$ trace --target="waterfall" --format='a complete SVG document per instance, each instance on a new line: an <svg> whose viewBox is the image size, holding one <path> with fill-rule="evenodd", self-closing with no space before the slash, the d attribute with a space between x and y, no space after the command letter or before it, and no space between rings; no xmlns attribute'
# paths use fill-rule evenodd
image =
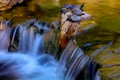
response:
<svg viewBox="0 0 120 80"><path fill-rule="evenodd" d="M90 58L84 54L84 52L71 41L70 41L65 49L62 54L59 61L60 65L61 65L65 66L67 70L66 69L65 75L66 73L65 78L65 80L86 80L84 79L93 80L101 80L99 76L98 77L98 73L97 71L98 67L99 67L97 63L96 63ZM82 76L80 75L83 74ZM86 75L86 79L85 77Z"/></svg>
<svg viewBox="0 0 120 80"><path fill-rule="evenodd" d="M42 39L42 35L37 33L36 35L34 32L34 28L32 27L31 26L30 30L26 30L28 29L25 27L20 27L20 32L19 30L20 34L20 38L18 39L20 39L19 46L19 51L26 52L30 52L28 53L34 56L37 56L39 52L39 54L41 54L43 50L43 45L44 47L43 43L44 43Z"/></svg>
<svg viewBox="0 0 120 80"><path fill-rule="evenodd" d="M18 24L15 28L12 29L11 33L8 37L7 32L8 34L7 30L6 32L7 28L3 31L5 31L3 35L0 34L0 40L4 42L5 43L2 39L4 38L4 36L7 36L7 38L5 37L5 40L6 38L9 42L9 37L11 37L10 40L10 46L7 44L8 45L6 48L6 50L9 46L9 51L2 51L3 48L0 48L0 80L64 80L64 69L59 70L59 66L60 66L58 62L53 56L49 54L45 54L43 51L44 44L43 35L40 33L36 31L37 32L33 31L37 28L35 26L34 28L34 24L31 26L30 27L27 23L28 26L22 24ZM41 25L37 25L37 27L45 28L45 30L48 30L47 27L46 27L39 23ZM5 27L8 27L7 23L3 22L5 23L0 25L2 25L1 27L3 27L3 25L6 25ZM37 21L35 24L36 26L36 23L38 23ZM10 34L10 32L8 33ZM1 42L0 44L2 44ZM5 45L4 43L3 45Z"/></svg>
<svg viewBox="0 0 120 80"><path fill-rule="evenodd" d="M10 22L9 21L1 20L0 21L0 50L7 50L9 45L9 38L11 29L10 26Z"/></svg>
<svg viewBox="0 0 120 80"><path fill-rule="evenodd" d="M19 24L11 30L10 26L9 28L9 23L6 21L2 22L1 20L1 27L0 25L1 30L0 39L3 45L0 45L0 80L44 80L87 80L85 79L92 80L101 80L99 76L97 71L99 67L99 65L93 61L90 57L86 56L82 50L71 41L68 44L64 51L63 51L59 60L55 60L54 56L49 54L44 53L44 38L43 40L44 33L50 30L48 26L48 24L35 21L28 21L27 24ZM7 51L2 49L8 49L9 46L9 50ZM2 46L4 46L5 44L5 47ZM42 30L42 34L41 32ZM11 32L11 36L10 34ZM10 41L10 45L9 43Z"/></svg>

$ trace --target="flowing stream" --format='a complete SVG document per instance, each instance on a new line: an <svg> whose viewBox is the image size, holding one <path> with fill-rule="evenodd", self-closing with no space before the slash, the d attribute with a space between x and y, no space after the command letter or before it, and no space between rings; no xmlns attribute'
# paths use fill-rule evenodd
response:
<svg viewBox="0 0 120 80"><path fill-rule="evenodd" d="M10 30L10 25L9 21L7 21L1 20L0 23L0 50L3 50L8 48L9 44L9 38L10 34L9 36L11 29Z"/></svg>
<svg viewBox="0 0 120 80"><path fill-rule="evenodd" d="M38 32L37 33L34 31L36 27L37 29L38 30L42 28L43 28L44 32L49 29L40 23L35 26L34 25L36 25L37 21L33 22L33 25L32 25L26 26L29 21L23 25L24 24L18 24L15 28L11 28L9 24L11 22L3 20L1 23L0 27L6 28L1 30L1 34L3 31L5 36L0 36L2 43L0 50L0 74L0 79L3 80L10 80L8 79L17 80L60 80L78 80L82 79L83 80L87 79L94 80L101 80L98 74L97 70L98 68L97 63L94 62L94 61L84 54L84 52L71 41L68 44L68 45L63 52L59 60L57 61L54 57L53 55L48 54L44 53L44 42L43 38L44 34L45 33L41 34ZM8 40L7 41L3 39L4 37ZM7 42L7 46L4 47L4 44L5 46ZM6 32L4 32L8 29L10 29ZM80 75L84 73L84 75L82 76ZM13 31L12 34L11 33L11 31ZM10 45L9 47L9 43L10 41ZM17 39L17 44L16 42Z"/></svg>
<svg viewBox="0 0 120 80"><path fill-rule="evenodd" d="M35 35L34 30L32 26L29 31L27 28L28 27L19 24L16 28L13 33L13 39L14 38L12 42L14 43L15 39L16 41L16 36L18 34L16 30L19 29L18 32L19 32L19 38L18 36L19 41L17 42L18 44L18 46L17 46L14 44L18 49L15 51L7 51L9 46L9 43L8 45L10 38L9 39L10 31L6 31L8 30L7 28L9 28L10 30L9 21L6 21L5 20L3 24L1 20L1 24L0 27L2 27L6 29L1 30L1 34L3 32L0 37L3 45L0 45L0 76L0 80L34 80L64 80L64 67L60 72L59 68L60 65L59 64L52 55L49 55L42 52L43 47L44 43L44 41L42 39L42 35L37 33ZM59 72L56 71L58 71L59 69ZM12 49L11 47L10 49Z"/></svg>

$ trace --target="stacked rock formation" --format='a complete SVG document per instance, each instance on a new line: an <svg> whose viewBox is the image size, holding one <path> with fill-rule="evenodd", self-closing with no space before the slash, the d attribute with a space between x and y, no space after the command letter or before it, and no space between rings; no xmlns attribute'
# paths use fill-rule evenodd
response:
<svg viewBox="0 0 120 80"><path fill-rule="evenodd" d="M81 25L79 25L81 21L86 20L92 19L91 18L92 16L91 15L84 12L83 13L83 9L82 9L84 5L83 3L81 6L78 6L70 4L68 5L64 5L61 10L61 25L60 40L60 44L62 48L66 48L64 47L66 46L68 41L70 38L71 37L75 37L85 31L89 29L89 28L84 29L79 26ZM74 41L76 42L75 39Z"/></svg>

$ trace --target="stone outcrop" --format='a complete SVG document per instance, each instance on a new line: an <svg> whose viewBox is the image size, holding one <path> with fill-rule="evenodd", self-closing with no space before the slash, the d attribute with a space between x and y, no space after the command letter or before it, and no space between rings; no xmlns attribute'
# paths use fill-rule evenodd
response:
<svg viewBox="0 0 120 80"><path fill-rule="evenodd" d="M22 3L24 0L0 0L0 11L4 11L12 8L14 5Z"/></svg>

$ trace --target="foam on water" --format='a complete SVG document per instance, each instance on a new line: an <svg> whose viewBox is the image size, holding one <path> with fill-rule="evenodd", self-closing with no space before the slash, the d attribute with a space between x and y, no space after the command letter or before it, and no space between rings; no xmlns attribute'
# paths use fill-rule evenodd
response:
<svg viewBox="0 0 120 80"><path fill-rule="evenodd" d="M25 53L15 52L17 53L11 53L3 51L0 51L0 67L1 65L0 70L1 68L0 73L0 78L1 80L3 75L5 79L8 77L13 77L13 79L11 80L64 80L64 76L63 71L56 72L59 70L58 66L60 66L57 61L53 58L53 56L45 54L41 54L41 55L37 57L33 57L28 55Z"/></svg>
<svg viewBox="0 0 120 80"><path fill-rule="evenodd" d="M89 80L100 80L100 78L98 75L97 69L98 69L97 65L94 61L84 54L84 52L71 41L70 41L60 57L59 61L55 60L53 55L47 54L44 53L44 45L43 34L33 31L37 28L35 26L36 24L38 31L42 29L45 30L43 33L49 29L47 25L36 22L35 21L35 25L33 23L33 26L27 26L20 24L16 26L13 32L11 41L10 43L17 48L16 50L12 52L6 50L4 49L8 49L9 43L10 38L9 37L10 31L8 32L5 31L8 29L10 30L10 26L9 29L6 21L5 23L1 22L2 32L4 32L4 35L0 34L0 39L2 43L0 43L4 45L0 46L0 80L78 80L82 78L76 78L79 76L83 78L85 77L83 76L87 76ZM84 75L82 76L80 75L82 71L84 71ZM7 44L7 46L3 48L4 47L2 46ZM5 26L5 30L3 26L3 24ZM5 37L5 41L4 39Z"/></svg>
<svg viewBox="0 0 120 80"><path fill-rule="evenodd" d="M9 52L5 50L3 46L7 43L7 47L6 45L5 49L8 49L9 44L8 44L10 39L9 38L10 30L8 34L7 26L8 27L7 23L2 24L2 21L1 23L2 26L0 26L1 27L5 27L4 31L3 29L0 35L0 44L4 44L2 45L0 45L0 80L34 80L64 80L64 70L66 69L59 69L60 64L56 61L52 55L46 54L42 52L44 44L44 41L42 39L42 35L34 32L34 28L32 27L31 26L29 30L26 26L20 25L20 24L15 27L16 28L13 33L12 44L14 44L16 37L16 36L19 32L18 45L18 50L15 52ZM18 28L18 32L17 34L17 30ZM5 41L4 39L5 37Z"/></svg>
<svg viewBox="0 0 120 80"><path fill-rule="evenodd" d="M0 50L4 50L8 48L9 44L9 38L11 29L10 26L10 22L9 21L1 20L0 21Z"/></svg>

